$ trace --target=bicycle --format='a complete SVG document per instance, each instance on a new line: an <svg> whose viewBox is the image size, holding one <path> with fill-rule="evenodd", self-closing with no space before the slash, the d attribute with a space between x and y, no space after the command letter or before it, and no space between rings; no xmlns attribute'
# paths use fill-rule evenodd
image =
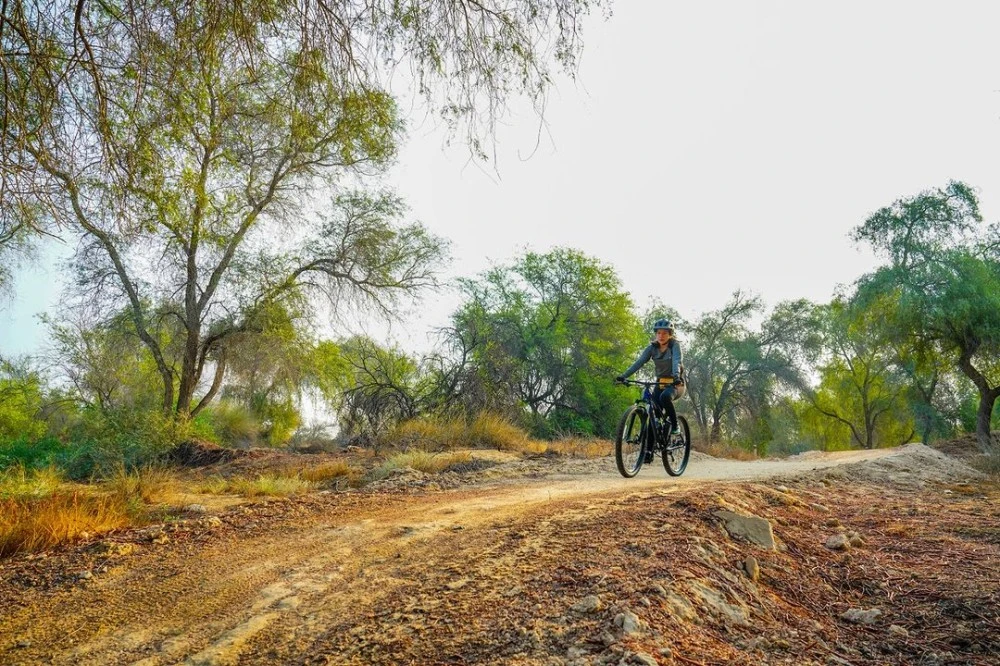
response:
<svg viewBox="0 0 1000 666"><path fill-rule="evenodd" d="M642 396L626 410L621 419L617 432L615 446L616 463L619 471L625 478L632 478L639 472L649 453L653 458L659 452L665 469L670 476L680 476L685 470L690 456L691 442L689 424L683 416L678 415L678 432L668 434L663 431L669 426L661 407L653 399L653 387L657 386L657 382L633 380L622 380L623 385L644 386Z"/></svg>

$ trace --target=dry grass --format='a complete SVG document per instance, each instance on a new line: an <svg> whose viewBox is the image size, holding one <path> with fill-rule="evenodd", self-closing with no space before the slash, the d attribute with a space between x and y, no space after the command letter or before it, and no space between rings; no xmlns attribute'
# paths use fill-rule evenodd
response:
<svg viewBox="0 0 1000 666"><path fill-rule="evenodd" d="M65 482L62 472L53 466L38 470L27 470L19 465L0 473L0 499L11 499L20 500L39 499L50 496L56 492Z"/></svg>
<svg viewBox="0 0 1000 666"><path fill-rule="evenodd" d="M95 495L76 492L54 494L39 500L0 500L0 557L20 552L37 552L90 535L121 528L135 523L140 512L135 504L118 494Z"/></svg>
<svg viewBox="0 0 1000 666"><path fill-rule="evenodd" d="M590 438L574 438L570 437L548 443L546 450L564 456L586 458L601 458L613 454L613 445L610 441Z"/></svg>
<svg viewBox="0 0 1000 666"><path fill-rule="evenodd" d="M351 479L359 477L363 474L362 470L352 465L345 460L336 460L329 462L299 470L297 476L307 481L314 483L321 484L339 480L344 478Z"/></svg>
<svg viewBox="0 0 1000 666"><path fill-rule="evenodd" d="M470 424L461 419L451 420L422 419L405 422L396 427L386 439L387 443L397 448L439 452L465 448L478 448L536 454L546 451L547 443L533 439L522 429L507 419L493 414L479 414Z"/></svg>
<svg viewBox="0 0 1000 666"><path fill-rule="evenodd" d="M756 460L757 456L752 451L727 443L700 443L693 446L694 449L701 452L716 458L724 458L745 461Z"/></svg>
<svg viewBox="0 0 1000 666"><path fill-rule="evenodd" d="M140 468L129 470L123 466L119 466L106 483L106 487L113 493L121 496L126 499L136 497L147 503L160 503L167 502L176 497L179 487L178 480L171 469L161 466L150 465Z"/></svg>
<svg viewBox="0 0 1000 666"><path fill-rule="evenodd" d="M263 496L278 497L286 497L307 492L316 488L318 484L298 476L281 473L268 473L250 477L246 476L240 476L229 478L218 476L213 476L203 480L193 489L197 492L203 494L236 494L248 497L259 497Z"/></svg>
<svg viewBox="0 0 1000 666"><path fill-rule="evenodd" d="M372 476L377 479L383 479L396 469L409 468L423 473L434 474L442 472L454 467L470 463L472 459L471 453L467 451L455 452L435 453L424 451L410 451L394 455L373 471Z"/></svg>

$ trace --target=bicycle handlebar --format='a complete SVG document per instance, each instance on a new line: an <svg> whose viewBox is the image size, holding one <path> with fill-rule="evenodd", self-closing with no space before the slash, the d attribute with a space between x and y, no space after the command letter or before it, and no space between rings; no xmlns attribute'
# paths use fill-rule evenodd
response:
<svg viewBox="0 0 1000 666"><path fill-rule="evenodd" d="M654 381L650 381L627 379L617 380L617 383L624 385L631 385L654 386L658 386L660 382Z"/></svg>

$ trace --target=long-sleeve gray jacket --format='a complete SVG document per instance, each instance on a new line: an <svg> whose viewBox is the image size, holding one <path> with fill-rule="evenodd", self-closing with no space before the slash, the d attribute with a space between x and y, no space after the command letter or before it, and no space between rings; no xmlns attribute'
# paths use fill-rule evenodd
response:
<svg viewBox="0 0 1000 666"><path fill-rule="evenodd" d="M625 372L622 376L627 377L632 375L650 360L654 361L656 377L669 377L678 378L680 374L680 365L684 359L679 342L673 338L667 342L667 348L661 352L658 344L654 341L646 347L635 362Z"/></svg>

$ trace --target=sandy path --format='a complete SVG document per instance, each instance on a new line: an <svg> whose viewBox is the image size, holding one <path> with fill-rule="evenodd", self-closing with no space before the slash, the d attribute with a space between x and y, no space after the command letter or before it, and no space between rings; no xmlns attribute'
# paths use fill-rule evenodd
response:
<svg viewBox="0 0 1000 666"><path fill-rule="evenodd" d="M574 515L599 513L608 505L631 497L669 493L714 481L739 481L789 475L874 458L905 455L906 449L807 455L783 461L740 462L695 456L682 479L670 479L659 465L645 468L636 479L621 479L608 459L605 471L596 474L552 477L528 483L521 481L422 495L363 498L348 508L338 506L285 520L255 534L232 532L206 542L150 546L83 585L67 586L36 598L29 597L13 612L0 607L0 664L184 664L303 663L316 636L354 616L358 622L384 599L402 589L420 589L424 571L449 572L453 583L475 576L498 576L495 530L512 526L544 531L551 521L571 521ZM476 569L485 558L490 561L489 569Z"/></svg>

